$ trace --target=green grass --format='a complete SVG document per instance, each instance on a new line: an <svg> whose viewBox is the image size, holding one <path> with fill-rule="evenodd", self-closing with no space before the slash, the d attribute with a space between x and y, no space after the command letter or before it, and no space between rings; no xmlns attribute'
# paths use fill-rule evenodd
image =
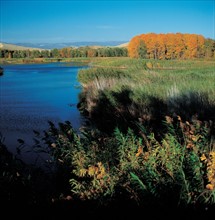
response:
<svg viewBox="0 0 215 220"><path fill-rule="evenodd" d="M201 60L166 61L146 60L126 58L111 58L98 61L91 64L97 67L79 71L78 78L83 87L83 91L80 97L81 108L86 110L93 119L101 122L100 118L108 120L112 117L117 117L115 126L120 118L125 121L136 121L143 117L148 119L144 121L152 120L162 120L165 115L179 114L186 120L195 115L199 115L202 120L206 118L214 119L213 111L215 104L215 81L214 62ZM106 103L106 108L102 107L103 103ZM156 103L161 109L156 109ZM124 123L120 120L120 124ZM208 114L208 117L203 116Z"/></svg>

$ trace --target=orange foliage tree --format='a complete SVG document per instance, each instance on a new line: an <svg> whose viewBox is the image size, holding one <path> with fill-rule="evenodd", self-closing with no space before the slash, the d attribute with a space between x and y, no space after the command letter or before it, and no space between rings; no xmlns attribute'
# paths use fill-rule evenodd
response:
<svg viewBox="0 0 215 220"><path fill-rule="evenodd" d="M192 34L184 34L180 33L172 34L174 33L161 34L149 33L147 34L143 34L136 36L130 40L128 47L128 52L130 57L137 58L144 57L140 53L140 49L144 43L146 50L144 58L160 59L180 59L195 58L199 58L204 57L205 53L205 39L202 35Z"/></svg>

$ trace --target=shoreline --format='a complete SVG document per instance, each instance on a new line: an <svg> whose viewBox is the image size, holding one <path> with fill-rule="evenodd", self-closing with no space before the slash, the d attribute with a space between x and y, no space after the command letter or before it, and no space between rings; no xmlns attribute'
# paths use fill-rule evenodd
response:
<svg viewBox="0 0 215 220"><path fill-rule="evenodd" d="M20 64L40 64L44 63L61 62L75 62L81 64L82 62L84 66L90 62L90 59L85 58L78 58L80 59L74 58L12 58L10 59L0 58L0 65Z"/></svg>

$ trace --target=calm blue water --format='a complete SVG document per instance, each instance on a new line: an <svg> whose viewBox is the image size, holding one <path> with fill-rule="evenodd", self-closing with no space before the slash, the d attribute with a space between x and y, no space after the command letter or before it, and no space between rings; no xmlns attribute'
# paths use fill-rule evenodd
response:
<svg viewBox="0 0 215 220"><path fill-rule="evenodd" d="M35 64L13 65L4 65L4 75L0 77L0 131L5 139L4 143L7 145L8 149L14 153L18 144L17 139L19 138L24 140L31 145L33 137L35 137L33 130L41 132L48 128L48 122L49 120L53 122L57 125L58 122L70 121L74 128L74 129L78 130L82 122L81 116L76 106L78 102L78 95L80 92L80 86L77 80L77 73L80 68L87 68L85 67L76 67L63 63L52 63L48 64ZM24 159L27 160L32 157L28 154L26 154Z"/></svg>

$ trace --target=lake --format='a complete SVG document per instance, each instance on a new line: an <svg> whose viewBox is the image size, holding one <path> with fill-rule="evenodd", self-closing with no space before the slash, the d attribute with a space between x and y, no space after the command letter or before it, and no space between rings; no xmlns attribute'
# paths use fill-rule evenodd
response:
<svg viewBox="0 0 215 220"><path fill-rule="evenodd" d="M68 63L60 63L37 64L27 64L7 65L3 65L4 71L4 75L0 77L0 133L5 138L4 142L8 148L12 153L16 154L16 149L19 145L17 139L23 139L26 144L20 155L25 162L32 162L35 158L26 146L32 147L33 139L35 136L33 130L44 133L42 132L49 128L48 121L51 121L57 125L59 122L70 121L74 129L78 131L84 121L77 108L78 98L81 88L77 80L77 74L79 69L88 67L73 66Z"/></svg>

